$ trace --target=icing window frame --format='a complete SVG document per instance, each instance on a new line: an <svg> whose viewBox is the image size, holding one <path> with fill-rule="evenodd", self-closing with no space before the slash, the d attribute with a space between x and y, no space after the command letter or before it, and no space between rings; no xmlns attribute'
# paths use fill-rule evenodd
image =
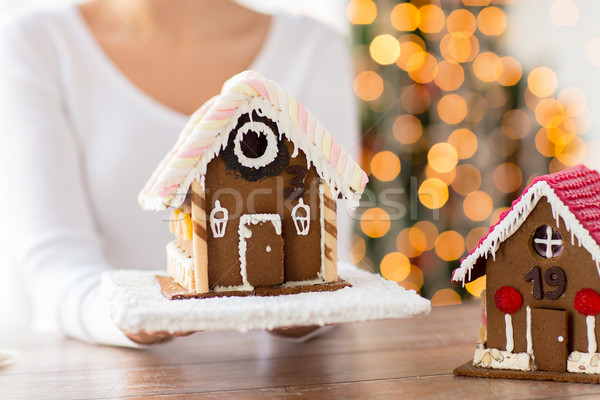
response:
<svg viewBox="0 0 600 400"><path fill-rule="evenodd" d="M536 255L544 259L554 259L559 257L563 254L564 248L564 241L559 231L552 226L543 224L537 227L531 237L531 248Z"/></svg>

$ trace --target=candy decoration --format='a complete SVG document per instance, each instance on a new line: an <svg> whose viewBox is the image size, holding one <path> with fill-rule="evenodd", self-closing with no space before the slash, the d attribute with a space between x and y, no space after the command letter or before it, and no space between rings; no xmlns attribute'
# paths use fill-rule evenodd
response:
<svg viewBox="0 0 600 400"><path fill-rule="evenodd" d="M354 162L316 118L278 84L265 78L255 71L246 71L233 77L224 84L221 94L212 98L194 113L180 135L176 144L161 162L138 197L142 208L160 210L168 206L176 207L182 204L193 177L200 178L205 174L208 163L216 156L227 141L229 132L233 127L232 118L238 119L239 108L251 102L273 108L283 114L294 129L285 133L294 144L304 151L310 163L314 165L319 175L337 193L341 193L346 199L357 200L357 194L362 193L368 180L366 173Z"/></svg>
<svg viewBox="0 0 600 400"><path fill-rule="evenodd" d="M494 298L496 306L501 312L505 313L506 341L506 351L512 352L514 348L514 344L512 320L511 314L515 313L521 306L522 302L522 298L519 292L515 288L508 286L503 286L496 291Z"/></svg>
<svg viewBox="0 0 600 400"><path fill-rule="evenodd" d="M574 308L581 314L586 316L588 343L588 353L595 353L597 350L597 344L595 330L595 317L600 311L600 294L591 288L584 288L577 292L574 299Z"/></svg>

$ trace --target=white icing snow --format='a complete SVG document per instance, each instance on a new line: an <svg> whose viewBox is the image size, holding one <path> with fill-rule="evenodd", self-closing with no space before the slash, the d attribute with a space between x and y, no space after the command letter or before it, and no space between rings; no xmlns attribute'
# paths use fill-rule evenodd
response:
<svg viewBox="0 0 600 400"><path fill-rule="evenodd" d="M511 353L514 349L513 327L512 323L512 319L511 315L507 313L506 315L505 313L505 322L506 344L506 350Z"/></svg>
<svg viewBox="0 0 600 400"><path fill-rule="evenodd" d="M595 316L591 315L593 316L586 316L587 333L588 343L588 353L595 353L597 349L597 345L595 329Z"/></svg>
<svg viewBox="0 0 600 400"><path fill-rule="evenodd" d="M462 282L463 286L470 277L471 270L480 257L486 257L490 254L494 257L499 245L518 230L542 197L546 197L552 209L553 216L557 221L557 228L559 216L564 221L566 229L578 239L579 246L583 246L591 255L596 264L597 269L600 276L600 247L565 204L558 198L554 191L546 181L541 180L537 182L528 189L505 217L495 226L482 243L477 246L473 252L466 257L459 268L454 271L453 278L454 282Z"/></svg>
<svg viewBox="0 0 600 400"><path fill-rule="evenodd" d="M353 286L332 292L317 292L271 297L231 297L179 300L171 301L163 297L154 276L165 271L116 270L104 272L102 279L102 293L111 302L111 313L113 320L118 327L129 332L150 331L162 331L175 332L233 330L244 332L251 330L298 326L336 324L394 318L406 318L430 312L431 302L421 297L414 290L406 290L395 282L388 281L381 277L359 269L349 263L338 263L338 275Z"/></svg>

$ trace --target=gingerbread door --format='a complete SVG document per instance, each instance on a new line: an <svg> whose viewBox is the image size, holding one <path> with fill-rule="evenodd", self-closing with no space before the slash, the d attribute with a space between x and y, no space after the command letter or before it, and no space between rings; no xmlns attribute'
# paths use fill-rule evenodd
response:
<svg viewBox="0 0 600 400"><path fill-rule="evenodd" d="M279 215L275 214L244 214L240 220L240 259L242 266L242 271L245 271L247 282L254 287L276 285L283 283L284 279L283 256L283 239L281 233L281 220Z"/></svg>
<svg viewBox="0 0 600 400"><path fill-rule="evenodd" d="M567 312L563 310L533 308L531 311L531 331L534 360L535 364L539 370L546 371L565 372L567 363L567 345L568 319Z"/></svg>

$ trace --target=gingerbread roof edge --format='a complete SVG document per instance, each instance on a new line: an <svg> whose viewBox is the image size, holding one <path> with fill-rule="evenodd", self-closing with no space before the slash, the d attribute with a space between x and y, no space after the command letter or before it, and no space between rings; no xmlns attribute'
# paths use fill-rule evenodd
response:
<svg viewBox="0 0 600 400"><path fill-rule="evenodd" d="M519 198L514 201L509 209L501 215L498 222L490 227L488 232L461 262L461 266L452 272L452 282L459 285L471 281L472 277L482 276L485 272L473 270L484 268L478 261L483 257L487 259L489 255L495 258L495 253L502 242L516 232L542 197L546 197L551 206L553 215L558 226L560 217L565 223L565 227L571 234L571 241L574 245L574 238L578 238L578 244L586 249L591 254L600 275L600 174L596 171L590 169L583 165L578 165L566 170L538 177L527 187Z"/></svg>
<svg viewBox="0 0 600 400"><path fill-rule="evenodd" d="M203 184L208 163L226 146L229 134L240 114L239 110L241 105L256 102L281 116L280 122L288 128L285 135L294 145L305 153L309 164L314 165L320 177L328 183L335 197L339 194L356 204L368 181L367 175L311 113L289 93L278 84L253 71L245 71L227 80L223 86L221 93L208 101L193 114L179 136L175 144L159 164L138 196L138 201L142 208L148 210L162 210L168 207L178 207L183 202L192 182L197 179Z"/></svg>

